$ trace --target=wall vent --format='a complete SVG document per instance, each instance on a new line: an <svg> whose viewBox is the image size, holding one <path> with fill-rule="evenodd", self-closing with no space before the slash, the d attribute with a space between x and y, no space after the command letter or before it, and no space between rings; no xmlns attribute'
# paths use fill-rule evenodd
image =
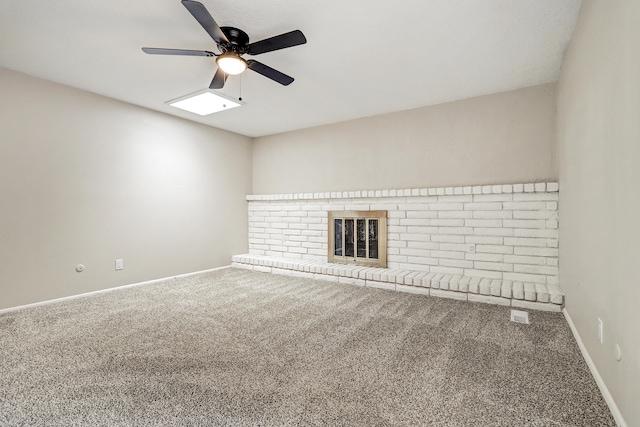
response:
<svg viewBox="0 0 640 427"><path fill-rule="evenodd" d="M528 312L526 312L518 310L511 310L511 321L518 323L529 324L529 319Z"/></svg>

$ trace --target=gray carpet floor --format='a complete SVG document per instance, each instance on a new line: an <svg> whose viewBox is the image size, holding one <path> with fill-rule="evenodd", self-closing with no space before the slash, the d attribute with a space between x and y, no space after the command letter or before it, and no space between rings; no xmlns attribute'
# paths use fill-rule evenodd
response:
<svg viewBox="0 0 640 427"><path fill-rule="evenodd" d="M581 355L562 314L531 311L530 326L509 322L509 308L478 304L232 269L223 270L146 285L0 315L0 425L37 425L144 426L149 425L296 426L615 426L614 422Z"/></svg>

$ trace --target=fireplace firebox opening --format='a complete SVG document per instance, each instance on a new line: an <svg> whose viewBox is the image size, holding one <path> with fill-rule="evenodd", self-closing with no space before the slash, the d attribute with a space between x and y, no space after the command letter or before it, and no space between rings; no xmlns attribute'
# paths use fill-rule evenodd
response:
<svg viewBox="0 0 640 427"><path fill-rule="evenodd" d="M386 268L387 264L387 211L328 211L328 230L329 234L328 251L328 262Z"/></svg>

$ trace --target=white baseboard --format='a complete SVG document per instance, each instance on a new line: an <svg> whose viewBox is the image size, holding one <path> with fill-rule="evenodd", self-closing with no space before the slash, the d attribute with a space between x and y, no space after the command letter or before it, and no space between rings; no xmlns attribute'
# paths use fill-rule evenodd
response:
<svg viewBox="0 0 640 427"><path fill-rule="evenodd" d="M181 278L203 273L211 272L232 267L230 265L208 269L162 278L131 284L84 293L60 298L38 302L19 306L0 309L0 314L16 311L28 308L51 304L90 296L128 288L143 285L155 283L176 278Z"/></svg>
<svg viewBox="0 0 640 427"><path fill-rule="evenodd" d="M580 350L608 406L618 426L619 427L628 427L621 413L598 370L588 352L566 308L563 308L562 312L576 340Z"/></svg>

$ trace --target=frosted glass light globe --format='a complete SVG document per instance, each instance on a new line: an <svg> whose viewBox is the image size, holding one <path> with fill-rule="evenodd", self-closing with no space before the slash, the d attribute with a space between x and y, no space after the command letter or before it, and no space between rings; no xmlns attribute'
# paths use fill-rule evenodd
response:
<svg viewBox="0 0 640 427"><path fill-rule="evenodd" d="M246 70L247 66L246 61L237 54L233 52L226 52L216 58L216 62L218 66L226 73L230 75L236 75L241 73Z"/></svg>

